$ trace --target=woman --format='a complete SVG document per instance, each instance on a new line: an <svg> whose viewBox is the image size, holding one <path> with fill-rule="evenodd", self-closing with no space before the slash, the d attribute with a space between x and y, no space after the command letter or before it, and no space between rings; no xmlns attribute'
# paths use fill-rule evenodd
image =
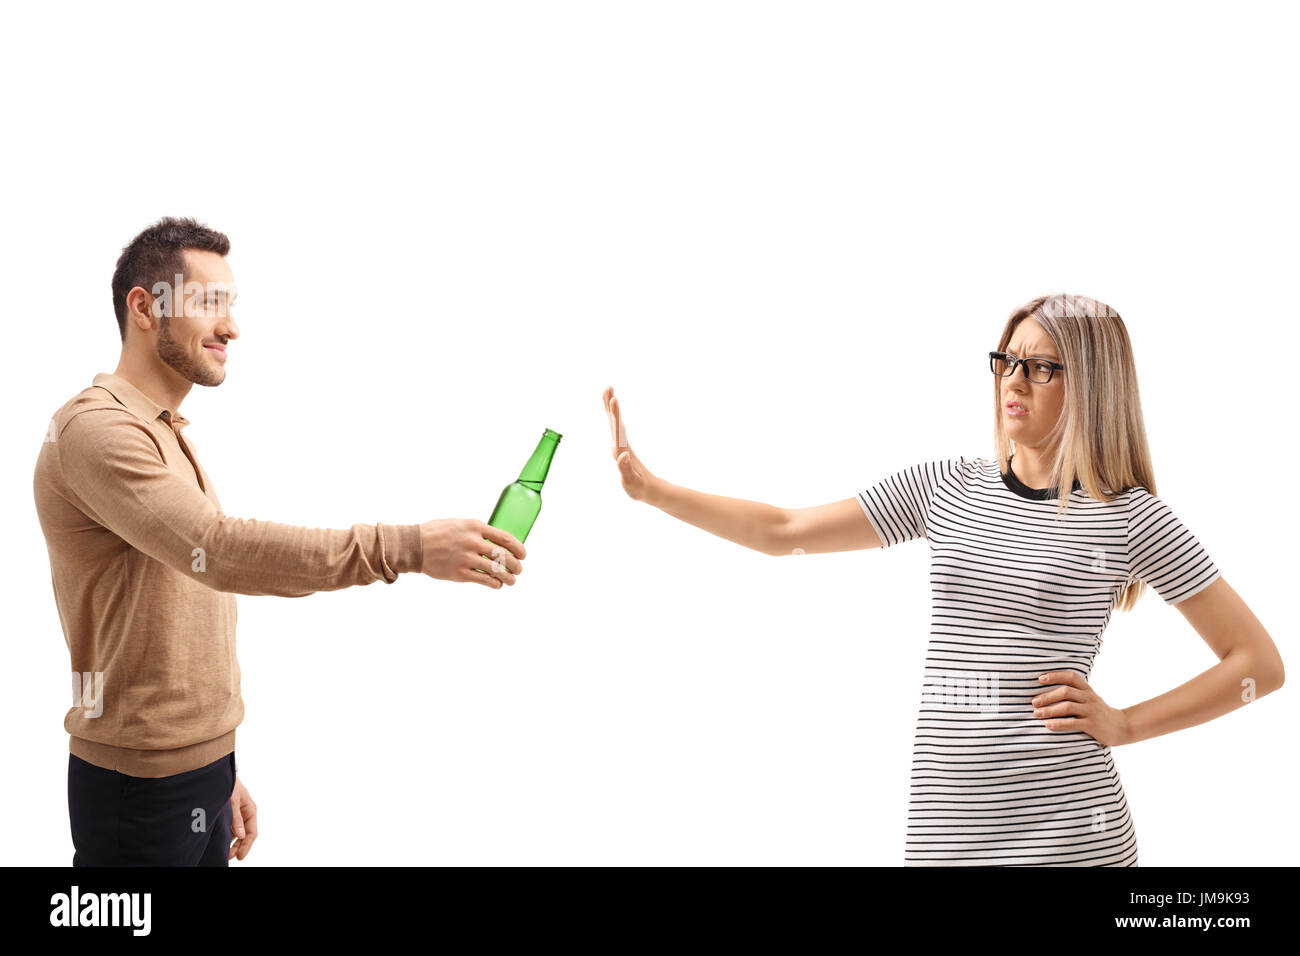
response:
<svg viewBox="0 0 1300 956"><path fill-rule="evenodd" d="M653 476L632 450L612 387L604 393L621 480L628 495L717 535L772 556L893 546L923 536L930 541L933 612L922 699L915 731L905 865L1138 865L1136 834L1110 748L1203 723L1283 685L1283 663L1271 638L1191 533L1156 494L1129 338L1119 314L1090 298L1060 295L1035 299L1012 313L989 360L993 375L996 458L952 458L913 465L840 502L796 510L701 493ZM1169 604L1177 606L1221 662L1168 693L1122 710L1109 706L1086 681L1113 608L1131 609L1149 584Z"/></svg>

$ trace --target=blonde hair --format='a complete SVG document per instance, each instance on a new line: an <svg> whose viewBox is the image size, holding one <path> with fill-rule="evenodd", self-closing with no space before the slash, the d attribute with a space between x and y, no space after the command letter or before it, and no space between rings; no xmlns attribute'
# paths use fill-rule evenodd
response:
<svg viewBox="0 0 1300 956"><path fill-rule="evenodd" d="M1063 411L1046 438L1047 448L1055 448L1051 485L1058 489L1072 488L1075 479L1090 498L1109 502L1133 487L1144 487L1152 496L1157 494L1141 407L1136 370L1130 339L1120 315L1107 305L1088 297L1062 294L1038 297L1015 310L1009 317L996 349L1004 352L1018 325L1031 317L1053 342L1064 370L1054 372L1064 383ZM999 466L1005 474L1012 449L1005 428L1001 405L1001 382L994 379L995 444ZM1137 578L1125 590L1116 606L1121 611L1130 610L1145 591L1146 584ZM1060 494L1057 520L1067 512L1069 493Z"/></svg>

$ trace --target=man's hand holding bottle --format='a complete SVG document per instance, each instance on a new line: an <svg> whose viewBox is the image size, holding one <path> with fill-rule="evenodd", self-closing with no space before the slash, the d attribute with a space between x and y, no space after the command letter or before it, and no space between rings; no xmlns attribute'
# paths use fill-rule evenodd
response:
<svg viewBox="0 0 1300 956"><path fill-rule="evenodd" d="M421 524L423 556L422 572L434 578L456 582L477 582L489 587L500 588L503 584L514 585L517 575L522 574L522 559L527 555L524 545L510 533L476 519L440 519ZM496 547L484 548L485 539Z"/></svg>

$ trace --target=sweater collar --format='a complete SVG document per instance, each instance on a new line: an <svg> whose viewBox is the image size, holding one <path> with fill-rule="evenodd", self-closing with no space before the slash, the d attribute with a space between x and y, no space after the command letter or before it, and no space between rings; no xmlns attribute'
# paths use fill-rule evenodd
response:
<svg viewBox="0 0 1300 956"><path fill-rule="evenodd" d="M125 379L115 374L107 373L98 373L91 384L107 391L121 404L145 422L151 423L161 417L165 422L181 427L189 423L187 419L157 403Z"/></svg>

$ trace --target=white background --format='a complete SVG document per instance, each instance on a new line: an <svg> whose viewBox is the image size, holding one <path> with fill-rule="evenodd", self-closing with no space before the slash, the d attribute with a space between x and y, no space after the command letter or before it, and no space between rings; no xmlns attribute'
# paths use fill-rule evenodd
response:
<svg viewBox="0 0 1300 956"><path fill-rule="evenodd" d="M237 730L239 771L258 804L261 836L243 864L902 864L911 743L929 623L928 546L778 559L746 550L625 497L617 476L600 392L614 384L638 455L665 479L705 491L796 508L839 500L918 460L994 454L987 353L1014 307L1052 291L1094 296L1121 312L1133 340L1159 490L1268 629L1294 670L1295 425L1297 216L1294 30L1281 5L658 3L269 5L33 5L4 12L4 209L0 256L7 301L3 582L4 863L66 865L72 858L66 803L68 661L31 494L32 471L51 412L118 361L109 279L121 246L160 215L192 215L230 235L241 329L219 389L194 388L182 410L227 514L324 527L487 515L547 427L563 433L519 585L498 591L418 577L302 598L240 597L239 642L247 717ZM1138 832L1141 865L1294 863L1293 687L1221 719L1114 751ZM1093 684L1116 707L1159 695L1216 663L1182 615L1150 591L1137 611L1111 620Z"/></svg>

